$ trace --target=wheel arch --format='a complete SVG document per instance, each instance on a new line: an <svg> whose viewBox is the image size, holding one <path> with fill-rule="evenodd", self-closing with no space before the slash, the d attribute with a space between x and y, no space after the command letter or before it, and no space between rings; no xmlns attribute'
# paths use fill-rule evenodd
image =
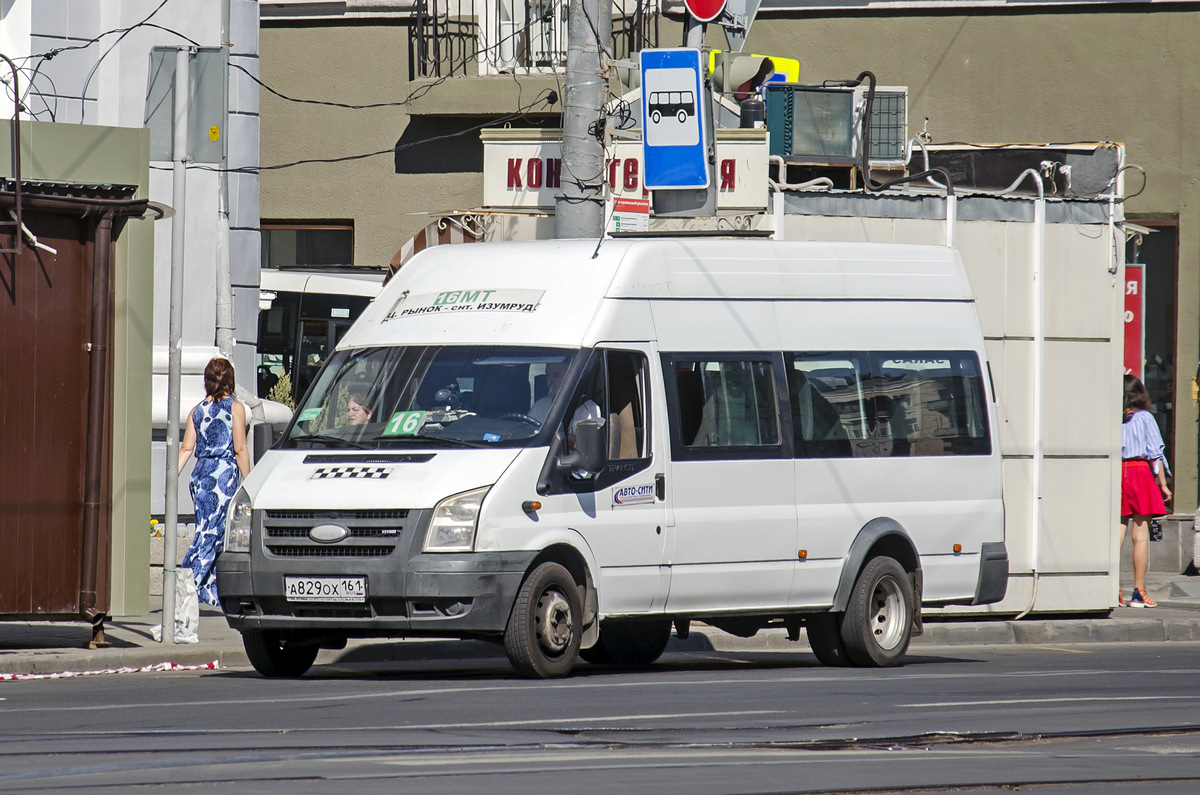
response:
<svg viewBox="0 0 1200 795"><path fill-rule="evenodd" d="M581 648L588 648L595 643L599 633L598 608L598 597L595 583L588 560L582 551L569 543L559 542L546 547L536 555L527 568L523 579L527 578L540 565L547 562L553 562L565 567L581 590L581 602L583 606L582 622L584 629L581 644Z"/></svg>
<svg viewBox="0 0 1200 795"><path fill-rule="evenodd" d="M866 563L874 557L883 556L894 558L910 575L920 573L920 561L913 541L901 524L890 517L881 517L872 520L862 527L848 551L834 597L832 611L837 612L845 611L856 581Z"/></svg>

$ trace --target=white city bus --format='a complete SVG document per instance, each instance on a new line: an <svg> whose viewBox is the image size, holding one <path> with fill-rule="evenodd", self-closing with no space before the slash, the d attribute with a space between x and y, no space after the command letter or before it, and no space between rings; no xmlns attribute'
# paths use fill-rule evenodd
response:
<svg viewBox="0 0 1200 795"><path fill-rule="evenodd" d="M357 270L323 271L298 269L263 269L260 273L260 314L257 350L257 388L259 397L266 397L281 377L287 373L292 384L291 399L295 402L300 398L337 342L380 290L384 279L384 272Z"/></svg>
<svg viewBox="0 0 1200 795"><path fill-rule="evenodd" d="M580 656L595 663L650 664L695 620L744 637L777 626L798 640L802 628L816 656L827 665L899 665L920 625L920 606L994 603L1005 595L1007 575L995 396L973 297L957 252L934 246L695 239L606 240L594 258L595 240L438 246L416 255L337 343L279 444L258 463L232 504L217 583L228 622L242 633L251 663L264 675L301 675L323 647L338 648L349 637L426 636L487 639L502 643L516 671L530 677L566 676ZM363 425L347 411L351 395L367 409Z"/></svg>

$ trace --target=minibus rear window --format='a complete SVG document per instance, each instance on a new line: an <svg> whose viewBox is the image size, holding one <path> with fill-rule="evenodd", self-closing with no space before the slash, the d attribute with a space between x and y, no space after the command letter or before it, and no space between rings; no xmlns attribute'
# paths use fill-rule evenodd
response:
<svg viewBox="0 0 1200 795"><path fill-rule="evenodd" d="M872 355L878 436L892 439L891 456L977 455L990 453L990 446L983 379L977 356L969 352L881 352Z"/></svg>

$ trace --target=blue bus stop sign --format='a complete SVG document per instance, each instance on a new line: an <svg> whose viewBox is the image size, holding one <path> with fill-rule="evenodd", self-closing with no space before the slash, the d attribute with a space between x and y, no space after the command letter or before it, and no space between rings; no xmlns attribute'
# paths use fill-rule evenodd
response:
<svg viewBox="0 0 1200 795"><path fill-rule="evenodd" d="M708 155L707 94L702 81L704 65L702 53L697 48L643 49L641 57L642 123L646 189L689 189L706 188L709 183Z"/></svg>

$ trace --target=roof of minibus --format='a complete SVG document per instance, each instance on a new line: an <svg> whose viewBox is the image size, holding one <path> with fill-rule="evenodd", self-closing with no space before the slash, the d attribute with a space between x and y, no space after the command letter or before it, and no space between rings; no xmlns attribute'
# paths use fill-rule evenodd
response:
<svg viewBox="0 0 1200 795"><path fill-rule="evenodd" d="M973 301L968 280L956 251L947 247L905 244L678 238L606 239L597 251L597 240L556 240L435 246L418 253L397 273L338 346L343 348L385 344L462 344L494 341L515 344L579 346L603 299L805 300L906 300Z"/></svg>

